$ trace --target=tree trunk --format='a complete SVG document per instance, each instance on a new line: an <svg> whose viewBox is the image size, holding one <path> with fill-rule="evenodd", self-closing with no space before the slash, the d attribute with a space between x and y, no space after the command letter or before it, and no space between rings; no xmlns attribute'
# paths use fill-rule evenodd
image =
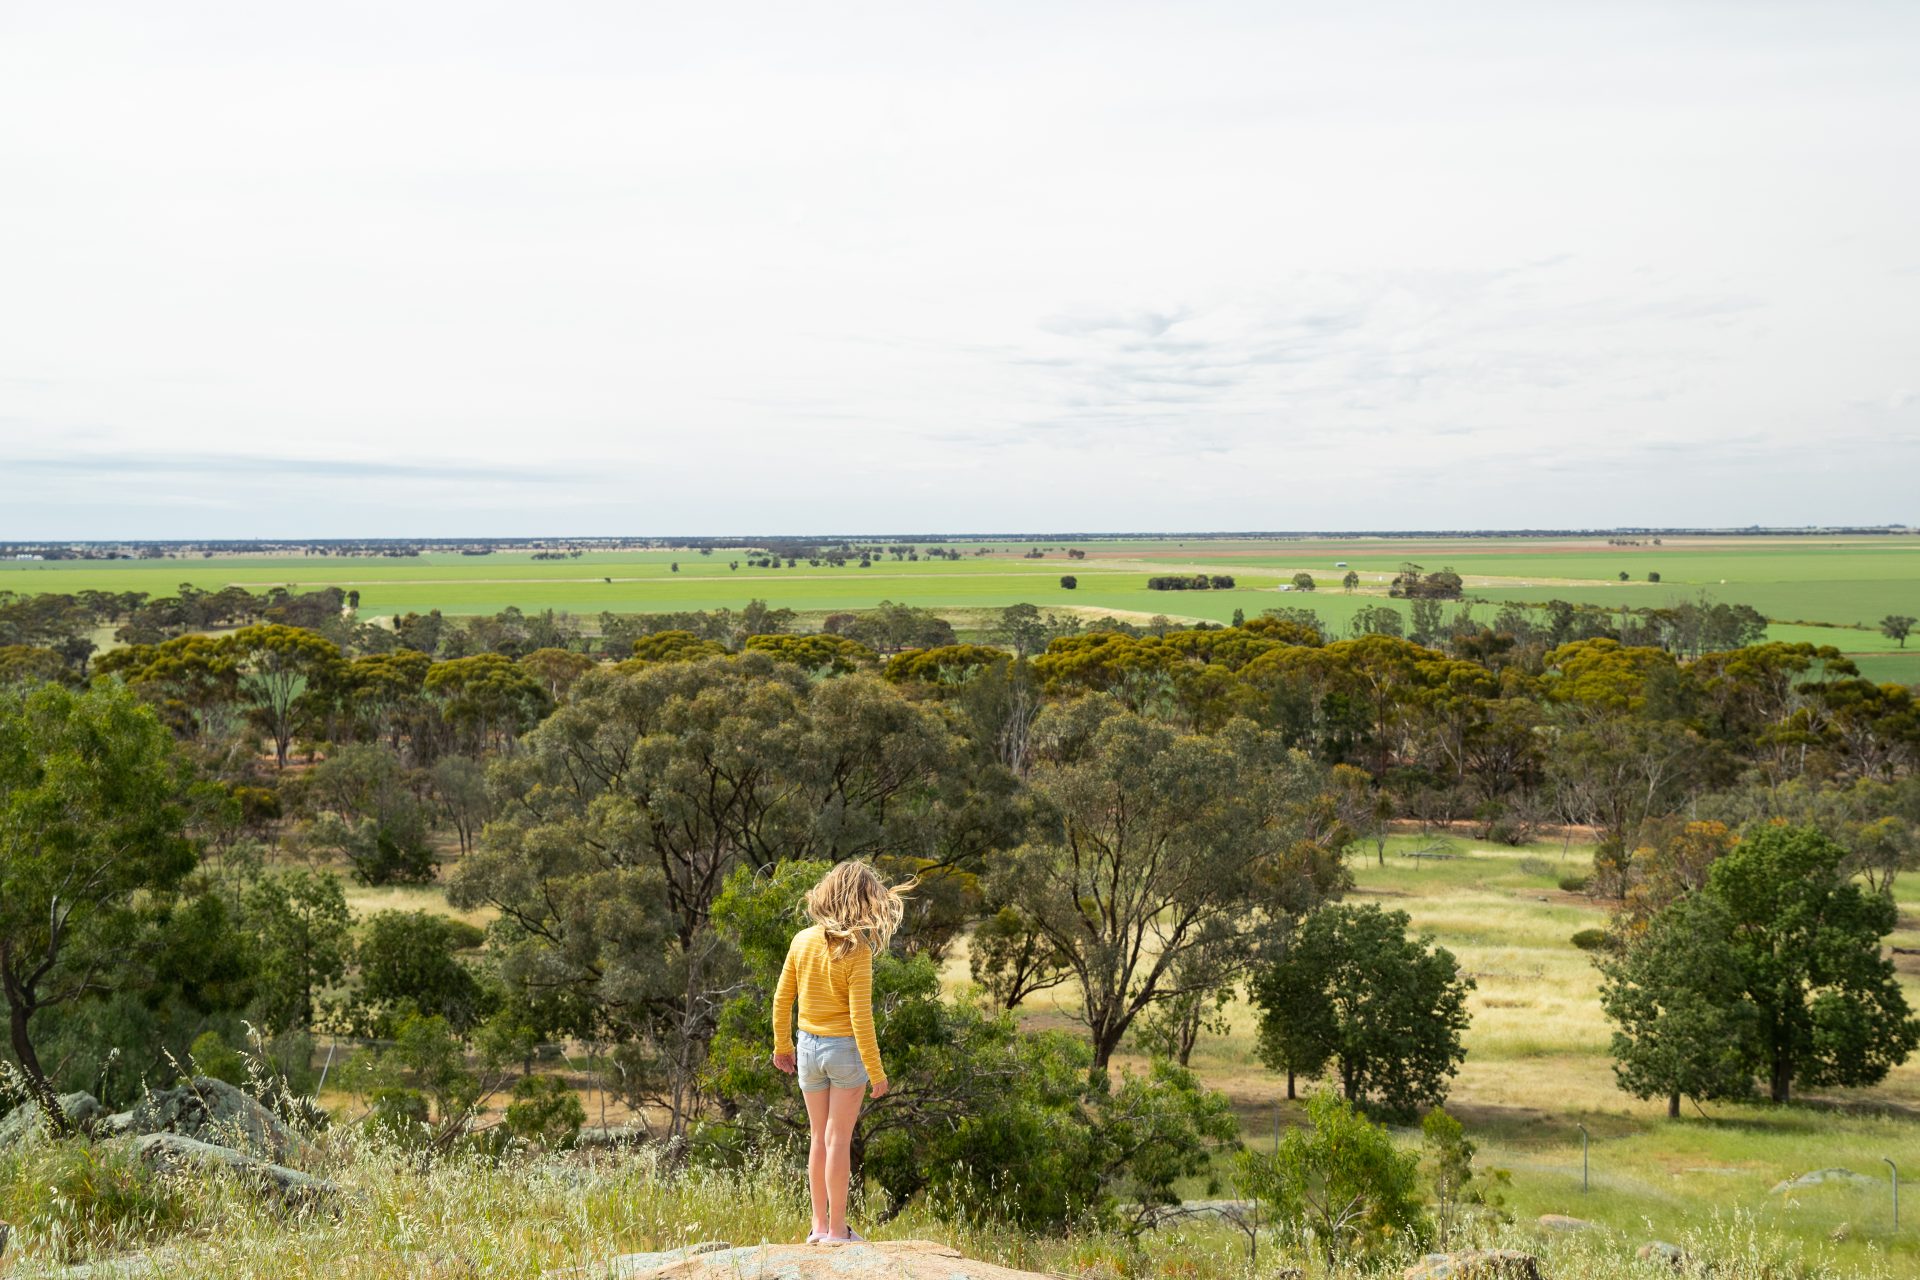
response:
<svg viewBox="0 0 1920 1280"><path fill-rule="evenodd" d="M1668 1117L1677 1119L1680 1115L1681 1096L1677 1091L1669 1093L1667 1111Z"/></svg>
<svg viewBox="0 0 1920 1280"><path fill-rule="evenodd" d="M1177 1029L1176 1062L1183 1068L1187 1068L1201 1028L1202 1016L1201 996L1190 997L1192 1005L1185 1013Z"/></svg>
<svg viewBox="0 0 1920 1280"><path fill-rule="evenodd" d="M1289 1068L1287 1072L1287 1089L1286 1096L1288 1100L1294 1100L1296 1097L1296 1078L1294 1070Z"/></svg>
<svg viewBox="0 0 1920 1280"><path fill-rule="evenodd" d="M1093 1068L1097 1073L1106 1071L1124 1033L1124 1026L1099 1026L1091 1029L1093 1041Z"/></svg>
<svg viewBox="0 0 1920 1280"><path fill-rule="evenodd" d="M1771 1075L1771 1099L1776 1103L1784 1104L1790 1101L1792 1070L1791 1058L1786 1053L1777 1053L1774 1059Z"/></svg>
<svg viewBox="0 0 1920 1280"><path fill-rule="evenodd" d="M10 1043L30 1092L42 1108L50 1131L56 1136L68 1136L72 1131L72 1126L42 1068L30 1038L28 1025L31 1009L19 993L9 966L0 960L0 975L4 976L9 1012Z"/></svg>

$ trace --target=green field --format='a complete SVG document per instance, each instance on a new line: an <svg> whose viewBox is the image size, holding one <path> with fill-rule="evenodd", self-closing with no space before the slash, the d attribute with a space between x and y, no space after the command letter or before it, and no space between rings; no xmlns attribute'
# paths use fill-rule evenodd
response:
<svg viewBox="0 0 1920 1280"><path fill-rule="evenodd" d="M1777 621L1774 638L1834 644L1844 652L1868 656L1867 671L1880 679L1920 680L1920 650L1901 650L1873 628L1888 613L1920 615L1920 536L1775 538L1672 538L1661 546L1611 547L1602 539L1175 539L1081 542L1088 558L1071 562L1064 543L1042 543L1044 559L1025 559L1030 543L955 543L964 560L877 561L870 567L749 569L741 552L646 551L589 553L573 560L535 561L531 552L501 552L481 557L438 552L404 560L320 556L183 558L148 561L0 562L0 590L70 592L88 589L172 594L182 582L210 590L236 583L258 590L277 585L303 590L332 585L359 591L364 617L439 609L450 614L493 613L508 606L588 615L739 607L754 597L807 613L868 608L883 600L951 610L994 608L1018 602L1090 612L1226 622L1237 608L1251 616L1277 604L1310 606L1339 631L1357 608L1376 603L1403 560L1462 573L1482 615L1507 600L1658 606L1705 595L1750 606ZM1157 592L1145 588L1149 574L1183 571L1233 574L1239 585L1233 591ZM1314 574L1321 588L1311 595L1277 590L1300 570ZM1363 578L1358 593L1341 591L1342 561ZM1063 590L1058 580L1070 572L1079 589Z"/></svg>

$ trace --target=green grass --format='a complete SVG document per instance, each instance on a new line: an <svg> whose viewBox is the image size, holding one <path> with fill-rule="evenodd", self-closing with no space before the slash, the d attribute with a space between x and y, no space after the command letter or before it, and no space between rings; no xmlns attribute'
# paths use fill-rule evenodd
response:
<svg viewBox="0 0 1920 1280"><path fill-rule="evenodd" d="M1884 683L1920 684L1920 652L1909 651L1903 654L1882 654L1854 658L1865 678Z"/></svg>

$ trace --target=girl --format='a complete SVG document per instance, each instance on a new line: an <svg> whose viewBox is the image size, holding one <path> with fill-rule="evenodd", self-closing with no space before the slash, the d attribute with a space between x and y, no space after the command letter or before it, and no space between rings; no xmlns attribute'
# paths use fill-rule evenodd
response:
<svg viewBox="0 0 1920 1280"><path fill-rule="evenodd" d="M774 997L774 1065L783 1072L797 1074L810 1122L809 1179L813 1225L806 1242L862 1240L846 1226L850 1137L861 1107L863 1089L870 1084L876 1100L889 1090L875 1038L871 1006L872 957L886 950L903 917L903 888L888 888L868 864L851 861L834 866L807 895L803 907L813 923L792 941ZM799 1007L798 1048L791 1033L796 995Z"/></svg>

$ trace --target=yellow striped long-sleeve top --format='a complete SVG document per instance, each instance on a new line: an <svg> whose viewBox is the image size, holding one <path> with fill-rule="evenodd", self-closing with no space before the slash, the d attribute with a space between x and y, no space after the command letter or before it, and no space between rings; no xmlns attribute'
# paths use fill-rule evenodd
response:
<svg viewBox="0 0 1920 1280"><path fill-rule="evenodd" d="M774 996L773 1025L776 1052L793 1053L793 1009L797 997L799 1030L821 1037L853 1036L870 1079L876 1082L886 1080L875 1034L871 1004L872 952L863 944L856 944L846 956L834 959L822 928L816 925L800 931L791 943Z"/></svg>

